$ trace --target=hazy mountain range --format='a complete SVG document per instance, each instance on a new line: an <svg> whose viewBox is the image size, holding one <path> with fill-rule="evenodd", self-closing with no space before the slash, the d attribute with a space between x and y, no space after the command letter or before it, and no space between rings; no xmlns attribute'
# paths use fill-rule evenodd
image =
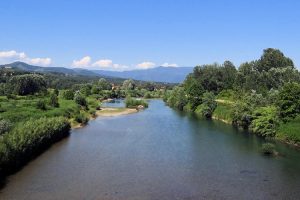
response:
<svg viewBox="0 0 300 200"><path fill-rule="evenodd" d="M158 82L179 83L183 81L187 75L193 71L193 67L158 67L149 69L139 70L124 71L120 72L116 71L96 70L91 70L79 68L75 68L55 67L43 67L30 65L26 63L22 62L15 62L10 64L0 65L0 67L9 67L25 71L36 72L46 73L53 72L68 74L72 75L95 76L100 76L115 77L129 79L129 78L137 80L148 81Z"/></svg>

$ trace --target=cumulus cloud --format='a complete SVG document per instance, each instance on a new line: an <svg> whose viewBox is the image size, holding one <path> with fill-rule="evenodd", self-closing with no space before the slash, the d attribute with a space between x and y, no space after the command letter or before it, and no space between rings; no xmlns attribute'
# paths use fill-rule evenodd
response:
<svg viewBox="0 0 300 200"><path fill-rule="evenodd" d="M22 59L26 58L26 54L24 52L20 52L20 53L13 50L11 51L1 51L0 54L0 58L3 59Z"/></svg>
<svg viewBox="0 0 300 200"><path fill-rule="evenodd" d="M28 63L31 64L35 65L48 66L51 64L51 59L49 58L31 58L33 59L28 59Z"/></svg>
<svg viewBox="0 0 300 200"><path fill-rule="evenodd" d="M101 59L103 60L99 60L92 64L93 67L97 67L108 68L113 66L113 64L112 60L108 59Z"/></svg>
<svg viewBox="0 0 300 200"><path fill-rule="evenodd" d="M178 67L178 65L176 63L170 64L166 62L167 63L164 63L160 66L165 67Z"/></svg>
<svg viewBox="0 0 300 200"><path fill-rule="evenodd" d="M146 61L144 62L143 62L139 64L137 64L137 68L142 69L146 69L153 68L156 64L152 62Z"/></svg>
<svg viewBox="0 0 300 200"><path fill-rule="evenodd" d="M91 57L90 56L86 56L81 59L79 60L74 60L72 64L72 66L77 67L86 67L90 66L91 61Z"/></svg>
<svg viewBox="0 0 300 200"><path fill-rule="evenodd" d="M20 61L25 62L29 64L44 66L47 66L51 64L51 58L31 58L27 56L24 52L18 52L14 50L10 50L12 51L0 51L0 62L3 64L10 63L8 62Z"/></svg>

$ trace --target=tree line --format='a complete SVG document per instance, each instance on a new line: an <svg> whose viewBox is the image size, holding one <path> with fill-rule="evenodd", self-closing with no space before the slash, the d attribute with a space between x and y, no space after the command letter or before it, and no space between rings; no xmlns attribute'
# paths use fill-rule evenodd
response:
<svg viewBox="0 0 300 200"><path fill-rule="evenodd" d="M231 61L226 61L222 64L213 63L215 64L197 66L194 68L193 73L189 74L183 83L165 94L164 100L172 107L182 110L189 111L208 118L214 117L214 114L219 114L218 118L225 118L226 112L226 119L236 126L251 130L259 135L271 137L275 137L280 125L288 123L296 118L300 115L300 73L296 68L292 60L284 55L280 50L270 48L264 50L262 56L257 60L243 63L237 68ZM300 135L292 131L290 139L300 143Z"/></svg>

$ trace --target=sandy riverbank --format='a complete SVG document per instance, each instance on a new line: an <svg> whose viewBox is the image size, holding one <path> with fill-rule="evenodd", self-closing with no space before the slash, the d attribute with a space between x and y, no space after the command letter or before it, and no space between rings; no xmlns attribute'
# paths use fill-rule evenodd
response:
<svg viewBox="0 0 300 200"><path fill-rule="evenodd" d="M101 108L101 110L96 112L96 114L97 116L110 117L123 115L130 114L138 112L138 110L137 109L129 108Z"/></svg>

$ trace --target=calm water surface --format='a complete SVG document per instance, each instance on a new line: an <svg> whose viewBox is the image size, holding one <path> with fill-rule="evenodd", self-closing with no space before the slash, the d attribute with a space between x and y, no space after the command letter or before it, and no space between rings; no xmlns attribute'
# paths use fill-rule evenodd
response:
<svg viewBox="0 0 300 200"><path fill-rule="evenodd" d="M260 145L265 141L252 135L240 132L228 125L215 121L200 120L175 111L165 106L161 100L152 100L148 109L142 112L125 116L102 118L91 121L89 126L73 131L70 137L56 144L35 160L31 162L15 175L9 177L6 186L0 191L0 199L40 199L44 200L51 199L148 200L170 200L181 199L185 200L212 199L300 199L300 152L280 144L276 145L277 150L284 155L276 158L261 156L260 151Z"/></svg>

